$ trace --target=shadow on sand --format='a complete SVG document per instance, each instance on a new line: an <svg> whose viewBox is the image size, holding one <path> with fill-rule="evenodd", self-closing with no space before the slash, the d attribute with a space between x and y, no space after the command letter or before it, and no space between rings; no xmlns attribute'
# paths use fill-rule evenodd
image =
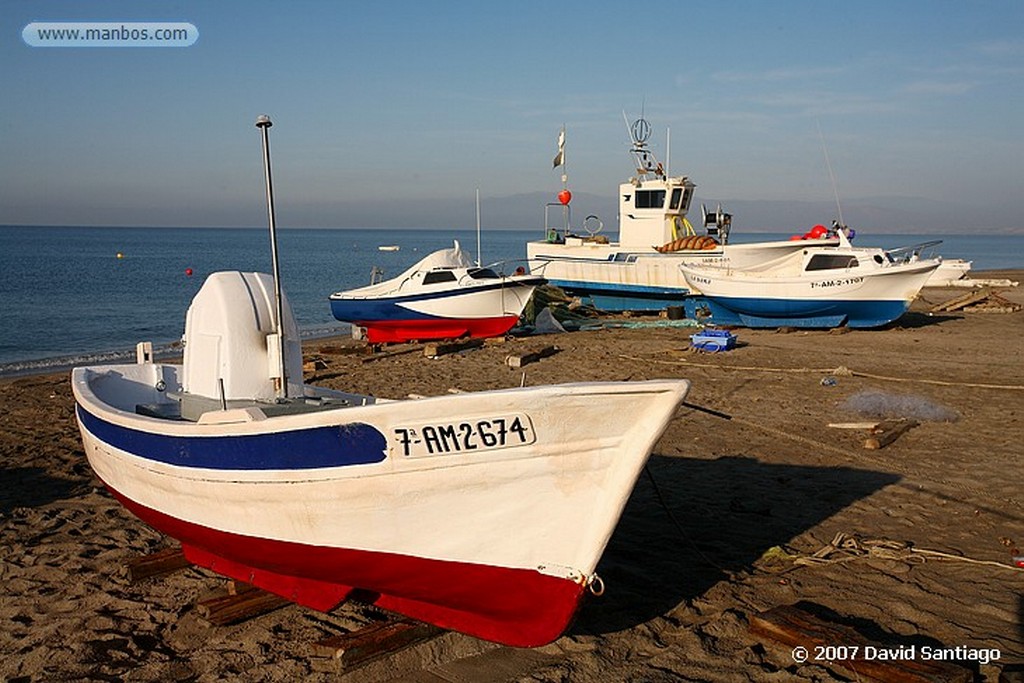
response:
<svg viewBox="0 0 1024 683"><path fill-rule="evenodd" d="M88 490L88 486L80 480L70 480L51 476L43 468L33 467L21 467L9 469L0 469L0 514L7 514L19 507L39 507L55 501L73 497Z"/></svg>
<svg viewBox="0 0 1024 683"><path fill-rule="evenodd" d="M674 458L654 455L648 465L651 477L642 474L597 569L608 589L603 597L586 601L569 633L608 633L630 628L673 610L678 604L701 595L731 573L751 566L768 548L786 543L856 501L900 480L897 475L842 467L818 467L766 464L749 457L726 456L713 460ZM685 528L683 537L673 518ZM662 499L672 515L662 509Z"/></svg>

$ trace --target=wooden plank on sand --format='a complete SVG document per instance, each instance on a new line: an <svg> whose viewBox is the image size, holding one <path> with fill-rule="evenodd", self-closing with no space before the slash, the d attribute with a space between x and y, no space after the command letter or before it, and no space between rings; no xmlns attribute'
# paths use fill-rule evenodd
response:
<svg viewBox="0 0 1024 683"><path fill-rule="evenodd" d="M234 586L234 590L229 589L229 594L208 599L197 603L197 610L202 617L214 625L222 626L231 624L262 615L290 604L288 600L272 593L254 588L250 590L240 589L240 586Z"/></svg>
<svg viewBox="0 0 1024 683"><path fill-rule="evenodd" d="M510 355L506 357L506 364L512 368L520 368L528 364L558 353L561 350L556 346L548 346L537 351L520 355Z"/></svg>
<svg viewBox="0 0 1024 683"><path fill-rule="evenodd" d="M433 358L470 349L482 347L484 344L484 340L479 338L471 338L469 339L447 342L432 342L427 344L424 348L424 356L428 358Z"/></svg>
<svg viewBox="0 0 1024 683"><path fill-rule="evenodd" d="M127 565L129 581L133 583L149 578L166 575L191 566L190 562L186 559L180 547L172 547L130 560Z"/></svg>
<svg viewBox="0 0 1024 683"><path fill-rule="evenodd" d="M863 445L865 449L877 450L885 447L894 441L900 436L914 427L918 426L919 423L914 420L905 419L901 420L894 420L884 421L871 430L872 435L866 439Z"/></svg>
<svg viewBox="0 0 1024 683"><path fill-rule="evenodd" d="M988 296L988 291L977 291L959 295L932 307L930 312L946 312L953 311L984 299Z"/></svg>
<svg viewBox="0 0 1024 683"><path fill-rule="evenodd" d="M797 658L796 648L802 648L798 661L823 666L831 670L839 669L844 676L853 675L856 680L883 681L887 683L967 683L973 680L973 672L961 666L940 660L919 660L915 658L920 648L904 644L884 644L869 640L851 627L825 620L794 605L776 607L750 617L749 628L752 633L773 640L793 649ZM890 658L885 658L878 653L890 654Z"/></svg>
<svg viewBox="0 0 1024 683"><path fill-rule="evenodd" d="M392 619L387 621L367 626L352 632L340 634L321 640L312 646L313 656L337 659L343 667L351 667L366 663L378 657L391 654L406 647L440 635L444 630L430 624L404 619Z"/></svg>

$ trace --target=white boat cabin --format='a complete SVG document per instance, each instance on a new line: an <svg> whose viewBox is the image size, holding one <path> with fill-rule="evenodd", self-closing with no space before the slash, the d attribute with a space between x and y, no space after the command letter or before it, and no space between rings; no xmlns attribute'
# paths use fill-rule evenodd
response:
<svg viewBox="0 0 1024 683"><path fill-rule="evenodd" d="M632 146L630 151L635 161L636 175L620 185L618 201L619 239L613 246L632 252L651 252L653 247L664 245L684 237L698 234L687 218L696 186L687 176L668 176L647 145L650 132L650 125L642 118L634 122L631 130ZM602 237L595 237L602 227L596 216L587 216L582 228L590 234L584 237L569 232L569 208L565 205L563 213L564 223L561 236L547 221L546 232L548 242L576 246L589 242L609 243ZM720 206L716 212L701 211L705 233L721 244L726 244L732 216L722 211Z"/></svg>

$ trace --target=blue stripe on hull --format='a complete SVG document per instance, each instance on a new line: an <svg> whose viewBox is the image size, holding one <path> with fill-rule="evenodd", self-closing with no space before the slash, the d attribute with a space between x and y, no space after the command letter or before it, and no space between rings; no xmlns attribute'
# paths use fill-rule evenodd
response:
<svg viewBox="0 0 1024 683"><path fill-rule="evenodd" d="M387 444L384 434L371 425L360 423L310 428L254 435L212 436L192 436L186 437L154 433L128 428L108 422L76 406L77 416L82 426L105 444L143 458L178 466L224 470L295 470L377 463L385 460Z"/></svg>
<svg viewBox="0 0 1024 683"><path fill-rule="evenodd" d="M514 283L491 283L470 287L451 288L438 291L401 296L370 298L330 298L331 311L335 319L346 322L377 321L427 320L439 319L439 316L418 312L405 307L405 305L426 301L470 295L497 289L521 290L526 287L543 285L546 281L542 278L521 279Z"/></svg>
<svg viewBox="0 0 1024 683"><path fill-rule="evenodd" d="M333 316L339 321L359 323L366 321L432 320L438 317L399 306L395 301L365 299L361 300L348 300L332 299L330 303Z"/></svg>
<svg viewBox="0 0 1024 683"><path fill-rule="evenodd" d="M830 301L812 300L772 299L748 297L717 297L708 297L713 322L720 325L735 325L749 327L791 327L830 328L839 326L845 322L848 327L857 328L881 327L899 318L909 307L909 302L899 301Z"/></svg>

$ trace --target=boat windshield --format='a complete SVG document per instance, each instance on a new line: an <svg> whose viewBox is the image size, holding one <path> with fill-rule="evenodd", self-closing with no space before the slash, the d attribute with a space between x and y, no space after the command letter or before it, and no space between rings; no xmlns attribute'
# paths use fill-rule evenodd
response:
<svg viewBox="0 0 1024 683"><path fill-rule="evenodd" d="M639 209L650 208L661 208L665 205L666 192L663 188L656 190L637 190L635 193L635 208Z"/></svg>
<svg viewBox="0 0 1024 683"><path fill-rule="evenodd" d="M452 282L457 280L456 275L450 270L435 270L425 274L423 281L423 285L447 282Z"/></svg>
<svg viewBox="0 0 1024 683"><path fill-rule="evenodd" d="M856 256L849 254L816 254L811 257L808 262L805 271L811 271L854 268L858 266L858 262Z"/></svg>
<svg viewBox="0 0 1024 683"><path fill-rule="evenodd" d="M478 279L500 279L500 276L496 272L489 268L472 268L467 271L467 273L471 278Z"/></svg>

